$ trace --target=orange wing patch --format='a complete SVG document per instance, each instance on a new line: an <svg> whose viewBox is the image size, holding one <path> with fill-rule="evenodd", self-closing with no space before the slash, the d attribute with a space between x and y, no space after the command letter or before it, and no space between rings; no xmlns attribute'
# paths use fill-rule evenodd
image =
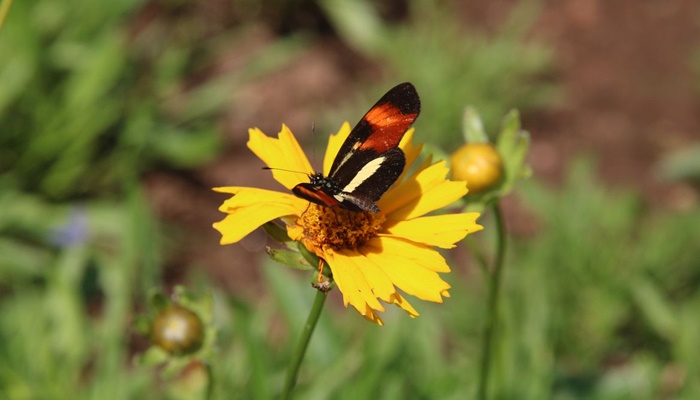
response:
<svg viewBox="0 0 700 400"><path fill-rule="evenodd" d="M294 189L295 194L299 196L315 203L324 205L328 207L332 207L337 205L341 202L334 197L320 190L313 190L306 187L302 185L297 185Z"/></svg>
<svg viewBox="0 0 700 400"><path fill-rule="evenodd" d="M392 123L391 121L396 119L396 116L402 116L399 108L388 102L383 104L378 105L369 110L365 116L365 120L372 125L378 127L382 127L388 125Z"/></svg>
<svg viewBox="0 0 700 400"><path fill-rule="evenodd" d="M372 129L372 133L367 139L359 148L363 150L370 149L379 153L384 152L392 148L397 147L404 134L417 117L418 113L403 114L398 107L388 102L374 107L366 114L364 118Z"/></svg>

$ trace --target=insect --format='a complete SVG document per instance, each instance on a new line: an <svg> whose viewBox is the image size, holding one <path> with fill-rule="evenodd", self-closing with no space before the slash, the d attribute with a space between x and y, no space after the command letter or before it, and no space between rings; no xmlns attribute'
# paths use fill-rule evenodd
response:
<svg viewBox="0 0 700 400"><path fill-rule="evenodd" d="M376 203L388 188L396 181L403 171L406 161L404 153L398 146L403 136L419 115L420 109L420 100L415 88L411 83L405 82L390 89L362 118L352 130L337 154L327 177L317 172L309 174L310 183L299 183L292 190L295 195L311 202L329 207L337 206L355 212L366 211L376 213L380 211Z"/></svg>

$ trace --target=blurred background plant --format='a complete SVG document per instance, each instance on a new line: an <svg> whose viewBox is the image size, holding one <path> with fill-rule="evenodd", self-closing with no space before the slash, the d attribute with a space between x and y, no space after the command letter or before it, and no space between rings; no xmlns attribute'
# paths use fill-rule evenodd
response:
<svg viewBox="0 0 700 400"><path fill-rule="evenodd" d="M158 166L173 168L190 168L212 160L221 146L221 137L217 133L216 116L227 103L231 91L241 84L281 65L263 54L236 70L201 78L198 84L188 82L216 61L216 40L201 41L202 37L213 33L204 20L178 15L187 12L187 5L175 2L151 5L157 10L138 10L147 6L140 1L110 1L99 3L44 0L15 4L0 42L4 60L0 74L3 84L0 94L0 122L4 130L1 138L0 171L3 184L25 191L36 192L55 201L118 191L125 180L138 178L144 170ZM226 39L235 41L238 31L227 31ZM161 14L161 18L145 21L149 12ZM276 49L275 60L284 55L284 49Z"/></svg>
<svg viewBox="0 0 700 400"><path fill-rule="evenodd" d="M128 1L30 0L13 2L0 40L0 399L191 398L206 377L197 366L167 378L132 361L149 346L132 327L154 286L168 295L175 284L185 284L197 293L211 292L218 336L211 361L215 398L273 398L280 392L292 342L298 334L314 295L305 277L261 260L265 243L252 241L222 249L211 227L220 198L208 192L210 187L269 179L244 147L247 126L276 129L285 121L301 133L319 118L317 146L347 118L353 124L375 99L396 82L412 80L424 103L416 134L438 153L453 151L461 140L462 111L470 103L483 115L487 132L495 132L508 109L519 108L533 137L530 161L535 175L503 203L514 239L504 275L502 326L494 357L491 398L592 398L596 399L693 398L700 396L700 371L695 340L700 333L700 264L698 195L693 186L665 179L687 176L695 157L679 155L667 166L652 162L698 138L697 93L687 94L697 77L675 69L689 62L697 7L673 0L652 9L608 2L540 2L362 1ZM297 388L299 398L469 398L476 391L485 288L465 249L457 250L450 300L441 305L423 305L416 320L389 311L382 329L346 313L325 312L314 335ZM622 12L637 23L620 26L615 12ZM583 149L594 157L574 157ZM655 165L667 174L652 175Z"/></svg>
<svg viewBox="0 0 700 400"><path fill-rule="evenodd" d="M445 147L453 148L460 143L462 112L464 106L469 103L479 110L487 131L496 131L504 115L514 107L525 111L550 104L556 94L556 87L546 78L551 70L551 50L538 43L528 43L523 39L539 13L537 2L526 1L517 3L495 34L487 38L483 33L470 29L454 17L456 4L442 3L432 0L421 0L408 3L407 24L382 24L380 15L372 2L364 0L353 2L342 0L323 0L318 3L328 15L333 26L343 40L355 49L383 65L387 71L385 79L389 81L409 80L421 89L422 113L431 118L419 118L415 127L420 131L426 131L431 143ZM378 89L372 95L378 98L382 89Z"/></svg>

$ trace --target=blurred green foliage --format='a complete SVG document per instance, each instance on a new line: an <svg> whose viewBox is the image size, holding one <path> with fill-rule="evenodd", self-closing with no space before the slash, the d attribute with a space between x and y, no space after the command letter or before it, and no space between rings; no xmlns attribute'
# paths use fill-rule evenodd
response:
<svg viewBox="0 0 700 400"><path fill-rule="evenodd" d="M143 5L141 0L90 2L75 0L36 0L15 3L0 38L0 127L0 184L34 192L58 200L115 191L125 179L137 178L145 169L160 166L172 168L190 168L213 159L221 148L215 117L228 103L235 88L256 77L283 67L299 47L293 39L282 41L248 60L235 71L210 76L201 84L193 85L185 79L216 60L218 44L217 40L201 40L209 32L206 21L186 16L176 17L187 10L176 2L158 4L161 18L135 17ZM236 41L239 30L227 31L227 40Z"/></svg>
<svg viewBox="0 0 700 400"><path fill-rule="evenodd" d="M481 33L460 21L451 3L437 0L421 0L408 3L408 21L400 24L383 24L374 3L369 1L319 0L320 4L328 15L336 30L347 43L366 56L376 61L385 68L384 80L388 83L381 86L373 85L372 97L377 98L386 90L401 81L411 81L417 88L422 100L422 115L415 124L421 139L453 150L461 141L461 123L464 106L471 105L479 110L488 132L497 132L504 115L513 108L525 111L549 105L556 94L556 87L544 77L551 71L551 50L539 43L526 41L525 36L539 14L538 2L528 1L517 2L503 25L493 34Z"/></svg>
<svg viewBox="0 0 700 400"><path fill-rule="evenodd" d="M54 199L63 199L113 190L125 179L134 178L150 163L161 162L173 166L188 166L210 159L215 155L219 140L211 120L206 118L216 107L194 116L180 114L168 108L168 100L173 100L177 82L190 67L194 46L177 37L164 37L168 32L158 32L158 26L150 27L152 33L130 38L125 18L136 10L141 1L112 1L100 2L41 0L15 3L0 40L0 82L0 124L2 131L0 138L0 177L3 183L24 190L37 192Z"/></svg>
<svg viewBox="0 0 700 400"><path fill-rule="evenodd" d="M3 215L0 225L0 292L2 296L0 303L0 399L24 399L105 398L130 398L148 388L149 377L124 367L128 364L133 300L157 282L160 260L157 226L138 190L131 189L125 203L94 202L71 211L68 206L53 206L31 196L0 192ZM45 242L53 242L54 248L46 247Z"/></svg>
<svg viewBox="0 0 700 400"><path fill-rule="evenodd" d="M510 334L506 341L499 392L506 397L524 393L532 394L529 398L547 397L556 394L558 398L696 398L700 393L697 353L689 344L700 328L700 320L696 319L700 298L700 247L694 245L699 234L700 211L648 213L632 193L609 192L594 178L590 162L580 161L573 165L565 186L557 191L545 188L535 181L524 186L523 194L541 222L541 233L536 239L519 242L511 260L516 260L508 271L510 305L507 315Z"/></svg>

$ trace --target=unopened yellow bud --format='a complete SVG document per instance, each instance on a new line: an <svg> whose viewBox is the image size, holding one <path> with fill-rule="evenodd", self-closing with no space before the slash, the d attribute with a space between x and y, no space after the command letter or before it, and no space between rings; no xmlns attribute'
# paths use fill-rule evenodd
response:
<svg viewBox="0 0 700 400"><path fill-rule="evenodd" d="M503 176L503 165L501 156L498 152L492 145L483 143L466 144L453 153L450 157L452 168L452 175L453 179L467 181L467 186L470 194L478 194L492 188L500 182Z"/></svg>

